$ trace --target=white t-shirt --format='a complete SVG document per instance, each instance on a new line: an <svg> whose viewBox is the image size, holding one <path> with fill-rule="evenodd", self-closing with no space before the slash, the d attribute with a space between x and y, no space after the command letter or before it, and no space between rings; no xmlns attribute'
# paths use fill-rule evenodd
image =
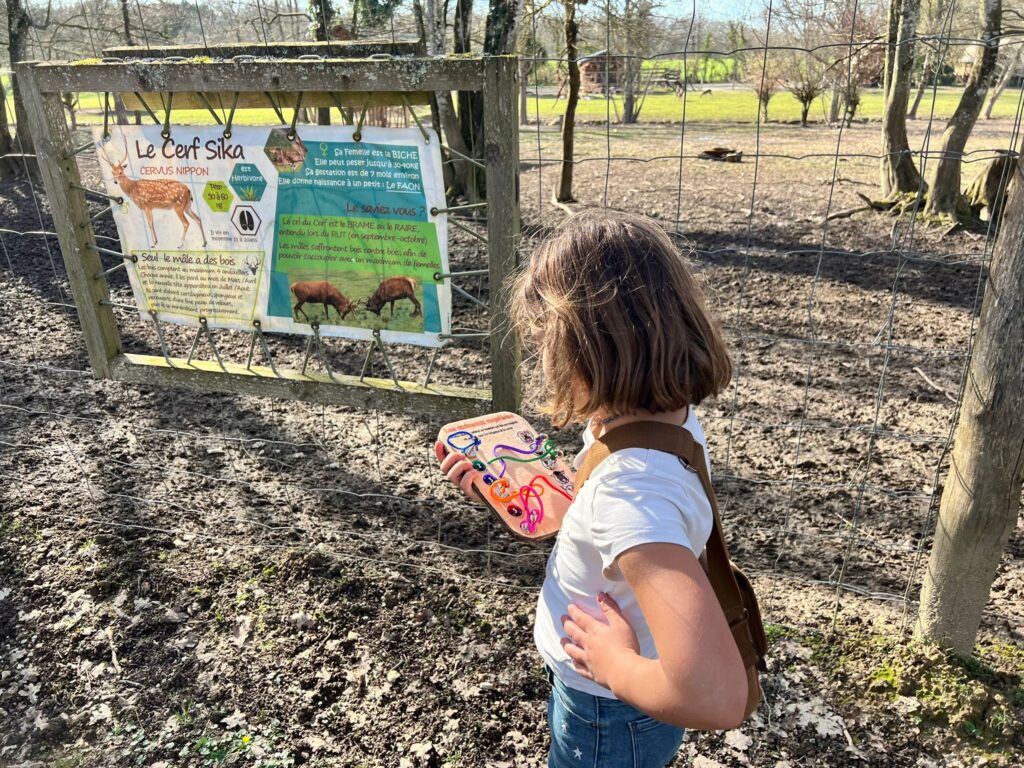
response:
<svg viewBox="0 0 1024 768"><path fill-rule="evenodd" d="M635 595L614 562L622 552L644 543L673 543L688 547L698 556L703 550L712 530L712 511L698 475L683 465L676 455L648 449L632 448L613 453L596 468L567 511L546 566L546 574L537 605L534 640L547 666L569 687L594 695L613 698L611 691L577 674L560 641L564 635L561 620L571 602L595 617L603 615L596 599L601 590L614 598L637 635L642 657L657 658L654 642ZM691 407L684 425L706 450L706 438ZM583 431L584 447L575 460L577 468L594 439L589 427Z"/></svg>

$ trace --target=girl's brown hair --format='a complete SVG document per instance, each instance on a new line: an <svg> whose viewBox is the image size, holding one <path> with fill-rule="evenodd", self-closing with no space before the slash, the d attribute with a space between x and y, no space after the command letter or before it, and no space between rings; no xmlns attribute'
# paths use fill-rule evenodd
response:
<svg viewBox="0 0 1024 768"><path fill-rule="evenodd" d="M512 285L511 316L522 337L537 339L549 396L544 409L559 426L583 420L602 408L611 416L641 411L659 412L677 410L722 392L731 380L732 366L717 323L708 311L704 296L683 258L662 229L645 217L605 210L588 210L568 218L543 242Z"/></svg>

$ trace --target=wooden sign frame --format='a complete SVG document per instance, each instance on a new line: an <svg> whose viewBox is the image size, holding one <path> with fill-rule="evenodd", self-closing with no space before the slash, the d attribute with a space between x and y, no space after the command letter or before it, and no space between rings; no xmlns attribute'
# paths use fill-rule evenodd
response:
<svg viewBox="0 0 1024 768"><path fill-rule="evenodd" d="M155 386L170 386L419 413L448 418L520 409L519 341L509 327L504 283L518 264L519 214L518 203L519 125L516 57L502 56L456 58L404 58L216 61L162 60L140 62L22 63L17 68L40 167L94 376ZM238 109L267 105L267 94L293 94L280 100L285 105L295 103L295 94L303 93L303 106L423 103L431 91L475 91L484 94L484 152L479 161L485 171L489 284L491 388L487 390L269 367L124 353L76 161L76 152L66 120L60 94L84 92L115 93L159 105L161 95L174 94L173 103L182 108L207 100L207 94L239 94Z"/></svg>

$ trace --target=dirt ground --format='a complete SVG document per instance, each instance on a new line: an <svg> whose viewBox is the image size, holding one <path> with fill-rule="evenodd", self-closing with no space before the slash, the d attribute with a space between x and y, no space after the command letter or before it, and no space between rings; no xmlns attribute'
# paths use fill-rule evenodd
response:
<svg viewBox="0 0 1024 768"><path fill-rule="evenodd" d="M514 541L440 482L428 449L441 423L414 416L225 395L149 389L91 379L56 239L4 233L0 239L0 707L0 766L543 766L547 684L532 644L532 613L548 549ZM946 467L943 460L990 243L983 232L951 233L869 212L823 223L824 215L858 205L856 193L875 194L878 127L818 128L653 125L629 129L589 125L580 131L575 189L581 205L606 205L650 214L696 247L695 264L729 333L737 370L730 392L701 408L735 558L754 575L773 642L764 707L744 728L725 734L690 734L674 766L853 766L1019 765L1024 744L1024 523L1015 531L995 582L975 663L960 665L908 646L899 634L912 619ZM521 133L524 249L564 214L548 201L557 178L557 133L544 126ZM46 198L17 181L0 187L0 227L23 232L50 227ZM439 356L434 380L487 387L486 345L463 341ZM117 309L125 349L159 354L153 326ZM970 151L1011 147L1011 123L991 120L977 129ZM481 266L486 257L478 242L457 232L450 247L453 268ZM331 368L358 374L366 347L330 339ZM391 357L402 378L422 378L430 351L395 348ZM272 339L277 364L301 365L302 340ZM745 151L744 163L728 165L694 159L712 145ZM486 328L473 303L456 298L454 327ZM248 338L217 331L220 354L244 361ZM165 328L170 347L184 357L192 336L186 329ZM116 301L131 301L126 279L121 271L109 277ZM96 202L97 232L115 237L109 214ZM565 450L575 450L577 429L552 433ZM535 401L539 384L526 364L526 392ZM86 185L97 185L95 163L85 162ZM922 146L924 125L914 125L912 144Z"/></svg>

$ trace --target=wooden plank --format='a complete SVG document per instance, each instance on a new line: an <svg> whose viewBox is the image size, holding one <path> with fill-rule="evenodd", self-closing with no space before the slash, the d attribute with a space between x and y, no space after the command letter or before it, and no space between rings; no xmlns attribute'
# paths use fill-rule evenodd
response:
<svg viewBox="0 0 1024 768"><path fill-rule="evenodd" d="M372 55L387 54L394 56L422 56L426 54L425 46L418 37L400 36L346 41L329 41L277 42L263 43L253 42L213 45L116 46L103 49L103 56L127 59L154 59L171 57L228 59L238 56L249 56L283 58L296 58L303 55L318 55L330 58L365 58Z"/></svg>
<svg viewBox="0 0 1024 768"><path fill-rule="evenodd" d="M335 374L333 380L325 374L310 372L303 374L297 371L278 368L279 377L268 367L254 366L250 369L236 363L225 363L226 372L215 362L171 358L172 368L163 357L131 354L118 355L112 365L112 379L151 386L170 386L199 391L213 391L366 408L378 408L389 411L422 413L433 417L451 419L488 413L491 406L490 391L434 384L427 387L411 382L401 382L401 389L390 379L367 378L361 381L357 376Z"/></svg>
<svg viewBox="0 0 1024 768"><path fill-rule="evenodd" d="M519 337L509 325L507 279L518 269L518 250L520 231L519 206L519 156L517 62L515 57L485 57L484 82L484 152L487 196L491 317L491 342L493 409L518 412L521 404L521 359Z"/></svg>
<svg viewBox="0 0 1024 768"><path fill-rule="evenodd" d="M406 58L385 60L365 59L308 61L289 60L229 62L164 62L110 63L41 63L36 66L37 83L43 93L118 91L122 92L265 91L317 92L330 91L408 91L481 90L483 78L483 60L479 58L440 59L428 58Z"/></svg>
<svg viewBox="0 0 1024 768"><path fill-rule="evenodd" d="M369 106L404 106L406 98L410 105L426 105L430 103L430 93L424 91L403 93L387 92L359 92L355 91L332 94L325 92L303 92L302 103L303 108L322 107L335 108L339 102L345 107L360 110L365 103ZM196 92L175 92L172 103L174 112L180 109L207 109L207 105ZM261 92L240 92L236 109L271 108L267 95ZM203 94L218 112L229 112L234 101L234 92L207 92ZM150 109L162 118L162 104L166 104L167 94L148 92L139 94ZM122 92L120 95L127 110L146 110L134 92ZM280 95L278 99L280 108L291 110L295 103L294 95Z"/></svg>
<svg viewBox="0 0 1024 768"><path fill-rule="evenodd" d="M106 279L94 277L104 269L98 252L84 193L70 185L82 185L62 104L58 94L42 94L35 79L35 68L29 63L17 67L17 77L23 96L43 181L80 322L93 373L100 378L110 378L110 360L120 351L120 338L111 307L99 304L101 300L110 299Z"/></svg>

